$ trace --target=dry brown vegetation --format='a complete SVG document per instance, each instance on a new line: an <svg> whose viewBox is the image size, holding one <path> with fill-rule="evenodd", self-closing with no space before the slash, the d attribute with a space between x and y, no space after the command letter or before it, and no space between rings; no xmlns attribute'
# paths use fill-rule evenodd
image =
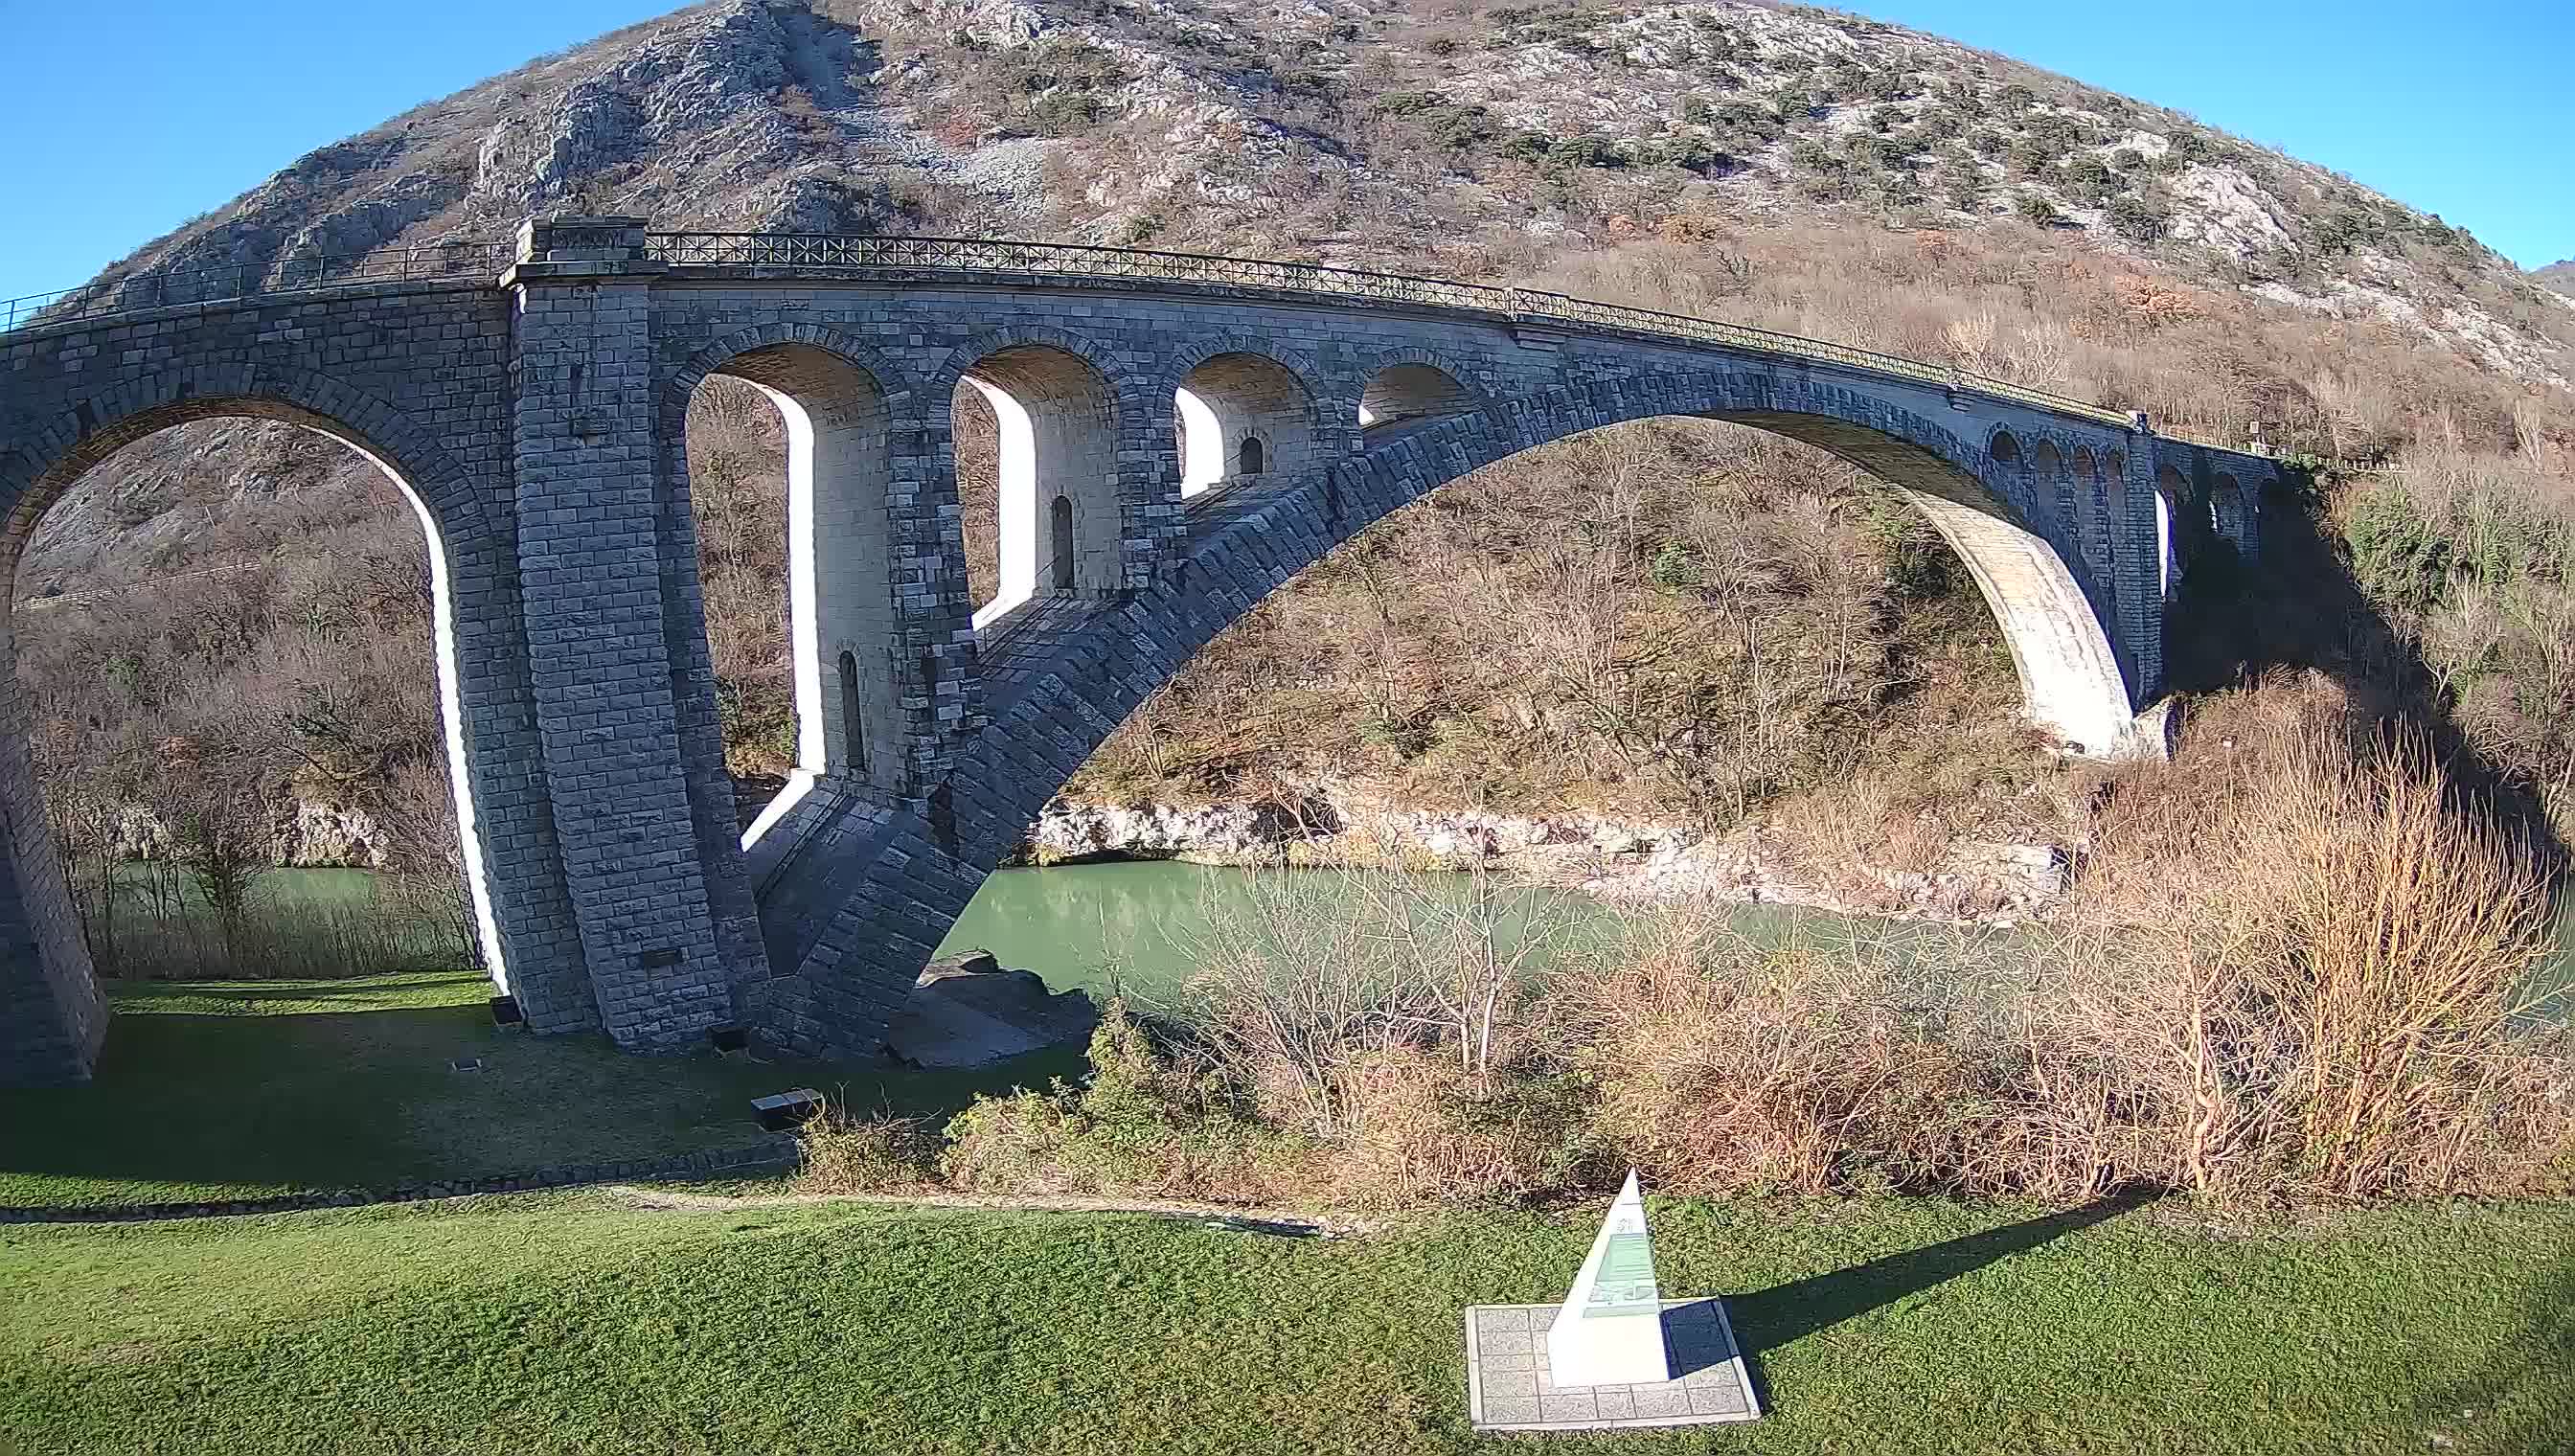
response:
<svg viewBox="0 0 2575 1456"><path fill-rule="evenodd" d="M1315 777L1370 778L1402 801L1548 812L1584 808L1732 822L1794 787L1838 779L1884 739L1962 719L1984 722L1983 750L2019 757L2008 658L1962 570L1899 499L1812 451L1754 432L1687 421L1598 432L1479 472L1341 549L1230 631L1110 739L1072 787L1076 795L1197 798L1278 793Z"/></svg>
<svg viewBox="0 0 2575 1456"><path fill-rule="evenodd" d="M2400 739L2348 752L2344 723L2253 709L2292 721L2253 746L2195 810L2206 869L2186 875L2152 834L2123 835L2103 852L2169 872L2123 879L2130 897L2115 909L2015 951L1963 940L1946 952L1800 934L1767 946L1731 933L1719 917L1679 911L1627 943L1554 943L1556 969L1526 974L1541 928L1431 912L1394 894L1340 919L1315 915L1292 884L1275 889L1236 942L1210 950L1192 996L1144 1023L1122 1006L1103 1023L1088 1084L981 1101L949 1126L941 1177L976 1190L1394 1205L1592 1192L1630 1163L1669 1192L1901 1192L2089 1198L2114 1189L2184 1190L2221 1202L2504 1194L2560 1187L2575 1170L2575 1044L2531 986L2546 949L2547 896L2526 855L2457 798L2419 745ZM841 1139L882 1137L865 1127L814 1131L812 1186L848 1189ZM1456 997L1461 965L1494 995ZM1490 1022L1455 1017L1459 1003L1489 1007Z"/></svg>
<svg viewBox="0 0 2575 1456"><path fill-rule="evenodd" d="M254 440L285 463L266 494L236 506L213 548L271 529L305 533L312 557L238 560L217 572L184 555L177 574L152 557L124 566L153 576L49 605L17 607L11 627L22 689L29 697L33 756L95 961L108 974L356 974L430 954L450 964L474 955L431 661L428 567L419 527L385 481L338 476L280 435ZM375 825L384 904L302 909L260 891L259 878L289 851L298 798L355 811ZM352 490L375 497L375 512L350 512Z"/></svg>

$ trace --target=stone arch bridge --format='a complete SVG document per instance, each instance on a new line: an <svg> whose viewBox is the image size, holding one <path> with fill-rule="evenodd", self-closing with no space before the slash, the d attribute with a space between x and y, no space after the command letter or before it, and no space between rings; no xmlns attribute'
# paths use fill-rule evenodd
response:
<svg viewBox="0 0 2575 1456"><path fill-rule="evenodd" d="M415 506L431 541L449 750L481 936L496 982L540 1032L601 1029L629 1049L675 1049L742 1025L803 1052L865 1052L977 885L1103 736L1226 625L1335 545L1444 482L1533 446L1617 422L1676 415L1735 422L1821 446L1893 485L1958 550L2007 635L2032 719L2082 754L2154 752L2166 605L2177 570L2206 551L2253 552L2272 461L2155 436L2143 418L1880 355L1725 325L1538 294L1309 267L1063 245L650 232L639 219L559 218L525 224L514 255L447 253L449 266L261 271L222 282L143 278L63 300L0 338L0 563L12 569L39 516L87 467L168 424L223 415L285 421L330 435L379 462ZM790 436L791 625L801 767L746 833L723 765L682 438L691 389L714 374L746 379L779 405ZM106 1018L34 779L13 681L0 716L0 1082L76 1082L92 1067ZM1000 428L1001 596L979 613L968 599L950 425L961 381L991 401Z"/></svg>

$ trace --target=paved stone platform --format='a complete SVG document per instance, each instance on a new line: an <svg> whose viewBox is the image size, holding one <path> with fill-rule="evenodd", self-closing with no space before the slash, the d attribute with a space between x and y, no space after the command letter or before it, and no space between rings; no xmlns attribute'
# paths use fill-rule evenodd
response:
<svg viewBox="0 0 2575 1456"><path fill-rule="evenodd" d="M1546 1331L1557 1305L1475 1305L1466 1309L1464 1339L1471 1423L1481 1431L1548 1431L1656 1427L1756 1420L1761 1410L1720 1299L1663 1300L1661 1318L1676 1378L1661 1382L1619 1385L1556 1387L1549 1378L1545 1350Z"/></svg>

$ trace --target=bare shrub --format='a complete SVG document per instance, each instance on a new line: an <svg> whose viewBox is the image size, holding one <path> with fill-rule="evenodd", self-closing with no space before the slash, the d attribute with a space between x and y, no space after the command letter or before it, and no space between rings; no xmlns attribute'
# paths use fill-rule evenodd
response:
<svg viewBox="0 0 2575 1456"><path fill-rule="evenodd" d="M1321 1142L1349 1134L1365 1104L1352 1078L1360 1065L1404 1047L1436 1009L1396 944L1398 919L1388 914L1369 917L1347 913L1335 890L1365 883L1364 875L1285 873L1257 883L1243 912L1209 916L1204 930L1182 951L1197 967L1184 992L1183 1008L1194 1049L1218 1078L1247 1094L1267 1119Z"/></svg>
<svg viewBox="0 0 2575 1456"><path fill-rule="evenodd" d="M1540 1081L1518 1066L1509 1078L1471 1076L1440 1048L1396 1046L1351 1058L1336 1072L1349 1116L1322 1163L1324 1197L1342 1205L1396 1207L1445 1202L1514 1201L1560 1188L1579 1161L1587 1128L1584 1110L1566 1086Z"/></svg>
<svg viewBox="0 0 2575 1456"><path fill-rule="evenodd" d="M385 875L380 887L388 902L452 938L464 963L480 967L482 946L460 837L452 781L443 763L413 759L396 768L381 792L371 802L387 840Z"/></svg>
<svg viewBox="0 0 2575 1456"><path fill-rule="evenodd" d="M1940 863L1949 845L1948 826L1918 808L1894 783L1874 775L1856 778L1841 786L1796 794L1777 803L1769 819L1775 838L1801 876L1849 905L1893 908L1900 896L1890 885L1889 873L1927 873Z"/></svg>
<svg viewBox="0 0 2575 1456"><path fill-rule="evenodd" d="M229 947L237 940L247 921L253 886L276 864L272 807L277 773L261 715L245 706L213 698L191 702L184 728L163 743L163 768L153 805L169 828L179 859L189 868Z"/></svg>
<svg viewBox="0 0 2575 1456"><path fill-rule="evenodd" d="M2308 749L2270 789L2269 822L2248 848L2245 935L2260 997L2283 1012L2304 1051L2302 1074L2280 1090L2297 1135L2297 1161L2323 1188L2352 1196L2390 1188L2439 1192L2480 1184L2529 1150L2510 1143L2512 1111L2497 1101L2512 1083L2503 1056L2521 1006L2514 997L2549 947L2546 893L2530 861L2485 818L2451 808L2444 779L2418 741L2403 738L2360 769Z"/></svg>
<svg viewBox="0 0 2575 1456"><path fill-rule="evenodd" d="M854 1115L837 1103L829 1103L799 1128L800 1165L792 1184L798 1192L820 1194L911 1192L937 1185L939 1158L945 1144L936 1122L930 1118Z"/></svg>
<svg viewBox="0 0 2575 1456"><path fill-rule="evenodd" d="M1600 1132L1668 1190L1712 1194L1752 1191L1811 1193L1940 1187L1962 1162L1968 1118L1977 1100L1974 1075L1958 1052L1909 1015L1886 960L1799 936L1772 948L1756 944L1711 918L1684 916L1634 953L1560 974L1549 983L1577 1062L1597 1083Z"/></svg>
<svg viewBox="0 0 2575 1456"><path fill-rule="evenodd" d="M1247 1115L1227 1093L1158 1050L1123 1000L1112 1000L1090 1044L1091 1075L1083 1086L1060 1081L1049 1089L980 1099L950 1122L940 1171L950 1185L968 1189L1055 1194L1118 1194L1247 1202L1278 1200L1312 1184L1313 1142Z"/></svg>
<svg viewBox="0 0 2575 1456"><path fill-rule="evenodd" d="M2239 769L2102 850L2121 871L2115 899L2095 893L2091 907L2130 947L2076 957L2070 987L2081 1018L2121 1046L2141 1092L2175 1117L2174 1171L2185 1185L2219 1196L2416 1194L2508 1190L2526 1183L2568 1146L2571 1110L2551 1087L2567 1073L2566 1048L2530 1029L2533 974L2550 948L2546 888L2524 852L2476 809L2464 807L2420 743L2405 737L2347 752L2341 731L2327 729L2246 742Z"/></svg>

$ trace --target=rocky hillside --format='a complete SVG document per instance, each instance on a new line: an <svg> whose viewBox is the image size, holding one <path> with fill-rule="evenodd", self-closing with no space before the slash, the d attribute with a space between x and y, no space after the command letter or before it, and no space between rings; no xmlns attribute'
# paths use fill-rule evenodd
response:
<svg viewBox="0 0 2575 1456"><path fill-rule="evenodd" d="M635 212L672 226L805 230L938 229L1283 254L1458 274L1509 272L1549 250L1808 213L1936 229L2017 217L2317 313L2372 319L2526 378L2564 380L2575 315L2467 234L2329 172L2208 129L2183 116L1916 32L1844 14L1736 0L1670 5L1420 3L1394 10L1350 0L1173 5L1147 0L716 0L526 66L306 157L242 198L143 249L116 269L272 263L505 231L530 210L571 207Z"/></svg>
<svg viewBox="0 0 2575 1456"><path fill-rule="evenodd" d="M2533 270L2532 276L2546 286L2568 296L2575 296L2575 260L2564 260Z"/></svg>

